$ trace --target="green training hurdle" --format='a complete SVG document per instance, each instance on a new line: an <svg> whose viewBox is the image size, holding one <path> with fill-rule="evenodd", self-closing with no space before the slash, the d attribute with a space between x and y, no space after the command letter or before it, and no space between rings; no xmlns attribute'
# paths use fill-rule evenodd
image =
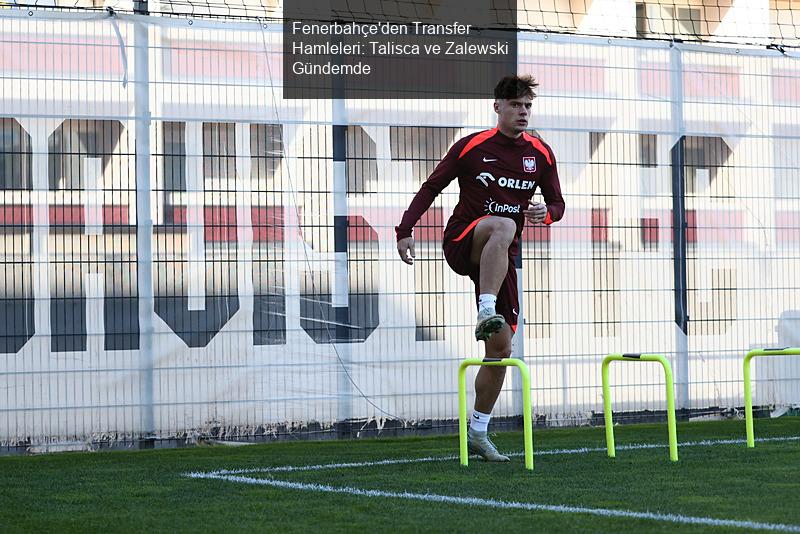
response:
<svg viewBox="0 0 800 534"><path fill-rule="evenodd" d="M525 468L532 471L534 467L533 458L533 445L531 415L530 374L527 366L522 360L513 358L498 359L490 358L483 359L477 358L469 358L462 361L459 367L458 376L459 398L459 427L460 449L460 463L464 466L468 466L467 405L466 378L466 369L471 366L500 366L505 367L514 366L519 369L522 380L523 406L524 446L525 456Z"/></svg>
<svg viewBox="0 0 800 534"><path fill-rule="evenodd" d="M675 414L673 377L670 363L664 356L655 354L617 354L609 354L602 362L602 379L604 412L608 457L615 458L615 448L613 422L611 407L611 398L608 373L609 364L613 361L653 361L660 362L664 370L665 374L667 401L667 409L669 440L669 449L670 461L678 462L677 436Z"/></svg>
<svg viewBox="0 0 800 534"><path fill-rule="evenodd" d="M783 348L752 349L746 355L743 361L743 365L745 404L746 432L747 436L747 447L752 449L755 445L754 438L752 407L752 395L750 366L750 362L754 357L761 356L775 356L800 355L800 348L794 348L787 347Z"/></svg>

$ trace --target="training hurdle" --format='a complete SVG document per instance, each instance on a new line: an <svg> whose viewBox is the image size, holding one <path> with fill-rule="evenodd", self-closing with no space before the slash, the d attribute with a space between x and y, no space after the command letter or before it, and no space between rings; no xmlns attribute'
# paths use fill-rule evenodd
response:
<svg viewBox="0 0 800 534"><path fill-rule="evenodd" d="M459 398L459 427L460 449L460 464L467 467L469 459L468 448L466 369L471 366L495 366L506 367L513 366L518 368L522 378L523 412L524 442L525 468L532 471L534 467L533 458L533 445L531 415L530 374L527 366L522 360L514 358L497 359L493 358L482 359L478 358L469 358L462 361L459 367L458 376Z"/></svg>
<svg viewBox="0 0 800 534"><path fill-rule="evenodd" d="M609 354L603 361L601 370L602 381L605 425L608 457L615 458L615 448L611 400L608 372L609 364L613 361L653 361L660 362L664 370L665 374L667 401L667 410L669 441L669 449L670 461L678 462L677 438L675 414L673 377L670 363L664 356L656 354L617 354Z"/></svg>
<svg viewBox="0 0 800 534"><path fill-rule="evenodd" d="M750 366L750 362L754 357L761 356L775 356L800 355L800 348L794 348L787 347L783 348L776 348L754 349L749 351L746 355L743 361L744 390L745 400L745 416L746 422L747 448L754 448L755 444L754 439L753 419L752 410L752 395Z"/></svg>

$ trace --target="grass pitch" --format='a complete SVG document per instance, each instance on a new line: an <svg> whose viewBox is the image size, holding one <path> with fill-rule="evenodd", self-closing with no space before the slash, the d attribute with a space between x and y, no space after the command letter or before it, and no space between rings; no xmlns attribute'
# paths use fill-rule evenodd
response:
<svg viewBox="0 0 800 534"><path fill-rule="evenodd" d="M509 529L554 532L592 531L723 532L754 530L800 531L800 417L755 421L756 438L780 438L757 443L754 450L744 446L744 420L678 424L679 444L711 440L710 444L679 445L680 462L672 463L668 458L666 425L633 425L616 427L617 459L606 458L604 428L534 430L535 472L524 470L521 433L501 433L495 440L502 451L519 451L509 464L489 464L473 459L467 469L458 465L458 436L408 439L279 443L232 448L222 446L134 452L66 453L43 456L0 458L0 530L5 532L30 531L323 531L327 532L498 531ZM365 462L362 466L271 471L267 468ZM240 478L189 478L185 474L215 472L238 469ZM410 460L406 463L368 465L386 459ZM627 449L630 444L658 444L657 448ZM689 523L668 519L677 515L690 518ZM502 503L518 503L524 507L501 507ZM564 449L591 449L567 454ZM719 443L731 439L743 441L738 443ZM426 456L437 460L415 461ZM476 498L466 505L463 498Z"/></svg>

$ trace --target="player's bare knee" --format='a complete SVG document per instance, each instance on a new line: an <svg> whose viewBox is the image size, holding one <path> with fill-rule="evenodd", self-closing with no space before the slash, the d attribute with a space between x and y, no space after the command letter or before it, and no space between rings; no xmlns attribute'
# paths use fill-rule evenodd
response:
<svg viewBox="0 0 800 534"><path fill-rule="evenodd" d="M509 233L513 234L516 230L516 223L510 218L498 216L488 216L485 220L481 221L481 225L494 234L497 233L505 234Z"/></svg>
<svg viewBox="0 0 800 534"><path fill-rule="evenodd" d="M489 217L490 223L491 239L495 240L495 239L510 243L513 239L517 229L516 224L512 219L496 216Z"/></svg>
<svg viewBox="0 0 800 534"><path fill-rule="evenodd" d="M479 248L481 248L490 241L496 242L499 241L507 241L510 243L513 239L516 232L516 223L512 220L508 218L496 216L488 216L479 222L474 231L473 244Z"/></svg>

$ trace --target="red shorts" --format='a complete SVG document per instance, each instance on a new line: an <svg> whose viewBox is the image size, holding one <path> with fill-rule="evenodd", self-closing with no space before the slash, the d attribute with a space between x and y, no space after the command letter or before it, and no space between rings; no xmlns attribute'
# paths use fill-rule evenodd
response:
<svg viewBox="0 0 800 534"><path fill-rule="evenodd" d="M462 276L469 276L475 285L476 305L479 293L479 278L480 272L479 265L473 264L471 260L471 253L474 228L480 218L471 223L449 222L444 234L443 248L445 259L453 271ZM503 316L514 332L516 332L519 306L517 276L515 264L515 258L509 255L507 272L497 296L496 312Z"/></svg>

